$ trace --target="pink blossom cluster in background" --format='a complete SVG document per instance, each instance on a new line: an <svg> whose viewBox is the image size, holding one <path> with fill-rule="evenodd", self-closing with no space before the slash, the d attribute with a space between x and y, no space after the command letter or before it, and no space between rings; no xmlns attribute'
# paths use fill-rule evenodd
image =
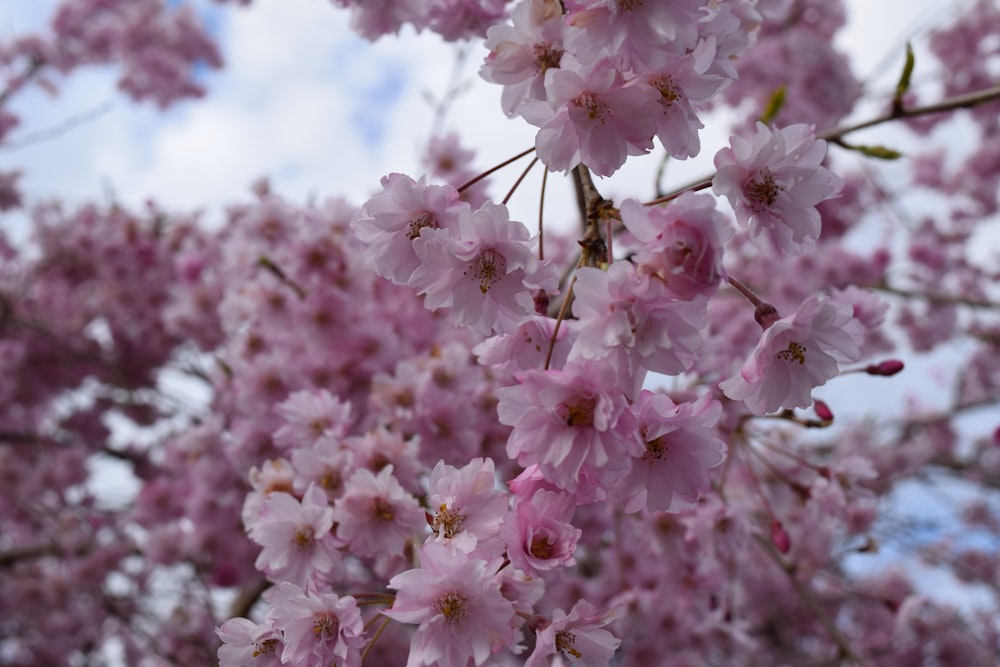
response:
<svg viewBox="0 0 1000 667"><path fill-rule="evenodd" d="M28 243L0 243L0 665L442 666L989 665L1000 659L1000 426L1000 302L995 243L999 162L995 157L1000 8L983 0L932 31L914 67L966 72L960 80L901 77L897 90L870 93L872 127L891 123L930 142L942 117L962 122L977 141L907 154L903 190L884 188L881 159L899 157L843 124L864 90L834 40L846 20L843 3L808 0L516 0L337 0L361 35L374 40L408 26L479 45L482 79L499 86L500 113L538 129L530 151L553 180L568 173L578 196L579 231L568 239L552 232L552 213L518 221L491 186L517 177L475 164L475 137L427 136L426 174L387 173L364 203L328 196L304 206L287 200L261 179L215 231L161 202L136 211L116 203L76 207L30 200L18 189L18 169L0 172L0 216L22 215L32 226ZM156 0L63 0L47 32L0 42L0 145L17 136L20 120L6 102L33 86L52 87L81 67L115 67L129 96L163 106L203 93L193 68L223 63L195 10ZM606 180L634 156L655 154L682 171L699 152L708 110L728 109L734 130L709 174L690 173L691 185L676 192L614 195ZM896 512L900 495L944 483L964 493L938 526ZM111 504L92 483L91 469L112 463L137 483L136 497ZM977 603L961 606L927 588L927 570L960 586ZM939 404L910 392L927 366ZM908 214L912 194L937 203ZM890 415L880 397L909 397Z"/></svg>

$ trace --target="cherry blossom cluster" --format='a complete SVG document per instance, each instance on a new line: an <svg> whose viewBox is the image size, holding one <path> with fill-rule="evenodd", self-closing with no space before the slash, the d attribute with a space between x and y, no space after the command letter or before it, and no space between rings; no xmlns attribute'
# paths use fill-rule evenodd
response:
<svg viewBox="0 0 1000 667"><path fill-rule="evenodd" d="M359 33L373 39L408 24L453 39L485 38L481 76L502 86L501 111L538 127L534 151L550 171L574 173L582 228L575 238L557 238L544 218L545 243L493 196L463 137L430 137L423 177L390 172L359 207L336 197L299 207L260 180L217 229L159 207L37 205L17 191L18 170L0 172L0 216L22 208L33 230L27 247L0 237L0 559L0 664L291 665L495 667L814 664L994 664L1000 652L995 576L1000 569L1000 434L994 412L1000 397L1000 303L995 265L983 261L983 221L997 212L996 99L989 92L1000 14L985 0L931 36L931 52L958 76L929 92L981 139L962 154L933 149L943 133L904 86L883 106L925 136L909 186L943 205L901 220L906 200L874 182L872 162L851 172L846 133L829 129L851 110L861 88L834 40L846 20L842 3L789 0L582 1L341 0ZM57 10L50 34L0 45L8 85L0 95L0 142L19 130L5 100L54 73L114 60L131 95L163 104L198 93L190 66L221 62L191 10L171 3L67 0ZM738 129L696 185L646 202L623 186L608 200L592 182L648 151L683 160L698 153L705 110L728 104ZM899 414L850 403L840 389L903 395L912 357L945 351L939 405L915 393ZM898 498L928 480L967 496L940 525L907 518ZM927 589L916 562L987 601L963 610ZM110 500L94 487L98 471L113 465L138 487L133 498ZM886 570L867 565L879 551L900 556Z"/></svg>
<svg viewBox="0 0 1000 667"><path fill-rule="evenodd" d="M731 60L745 48L760 17L749 1L706 3L697 0L669 3L559 2L552 0L522 0L511 10L512 24L490 27L485 45L491 50L480 72L486 80L503 85L502 107L506 114L520 116L539 129L536 139L537 156L553 171L567 171L582 163L599 176L609 176L619 169L629 156L650 153L656 136L669 155L683 160L700 152L698 132L703 126L695 112L698 105L709 100L737 76Z"/></svg>

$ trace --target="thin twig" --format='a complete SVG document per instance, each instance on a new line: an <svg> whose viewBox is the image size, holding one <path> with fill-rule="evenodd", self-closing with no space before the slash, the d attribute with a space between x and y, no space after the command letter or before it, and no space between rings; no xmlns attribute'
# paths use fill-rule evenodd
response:
<svg viewBox="0 0 1000 667"><path fill-rule="evenodd" d="M520 185L528 174L538 161L537 155L529 163L522 172L501 202L504 205L506 205L516 190Z"/></svg>
<svg viewBox="0 0 1000 667"><path fill-rule="evenodd" d="M472 186L493 173L519 159L533 152L535 148L531 147L487 170L460 186L457 191L461 193Z"/></svg>
<svg viewBox="0 0 1000 667"><path fill-rule="evenodd" d="M855 653L848 640L841 632L816 598L813 591L797 579L791 568L783 559L775 547L766 539L759 535L755 535L755 540L786 575L799 597L814 614L820 623L840 650L841 656L850 660L860 667L866 667L866 662Z"/></svg>
<svg viewBox="0 0 1000 667"><path fill-rule="evenodd" d="M1000 101L1000 85L990 88L948 98L933 104L896 110L859 123L844 126L819 133L818 138L833 140L854 132L891 121L946 112L964 108L969 108L995 101Z"/></svg>

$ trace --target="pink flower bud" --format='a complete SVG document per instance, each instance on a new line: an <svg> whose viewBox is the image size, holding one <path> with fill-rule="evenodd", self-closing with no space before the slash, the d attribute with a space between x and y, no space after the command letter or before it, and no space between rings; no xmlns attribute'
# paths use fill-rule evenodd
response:
<svg viewBox="0 0 1000 667"><path fill-rule="evenodd" d="M870 365L865 368L865 372L872 375L888 377L894 375L903 370L904 366L902 360L891 359L879 363Z"/></svg>
<svg viewBox="0 0 1000 667"><path fill-rule="evenodd" d="M814 410L819 419L825 422L833 421L834 416L828 405L824 402L820 400L816 400L814 403Z"/></svg>
<svg viewBox="0 0 1000 667"><path fill-rule="evenodd" d="M788 553L790 546L790 539L781 522L776 519L772 519L770 527L771 538L772 542L779 552L783 554Z"/></svg>

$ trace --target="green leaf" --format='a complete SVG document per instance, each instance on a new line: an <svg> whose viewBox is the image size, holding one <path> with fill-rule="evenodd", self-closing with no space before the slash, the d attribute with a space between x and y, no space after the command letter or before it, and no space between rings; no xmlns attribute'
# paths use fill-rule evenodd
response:
<svg viewBox="0 0 1000 667"><path fill-rule="evenodd" d="M759 121L766 124L771 122L777 115L784 104L786 92L786 87L783 85L771 94L760 117Z"/></svg>
<svg viewBox="0 0 1000 667"><path fill-rule="evenodd" d="M880 145L852 145L851 148L869 157L886 160L895 160L902 157L902 153L896 150Z"/></svg>
<svg viewBox="0 0 1000 667"><path fill-rule="evenodd" d="M906 46L906 57L904 67L896 87L895 99L897 104L900 104L905 93L908 91L915 62L915 58L911 44L908 42Z"/></svg>

